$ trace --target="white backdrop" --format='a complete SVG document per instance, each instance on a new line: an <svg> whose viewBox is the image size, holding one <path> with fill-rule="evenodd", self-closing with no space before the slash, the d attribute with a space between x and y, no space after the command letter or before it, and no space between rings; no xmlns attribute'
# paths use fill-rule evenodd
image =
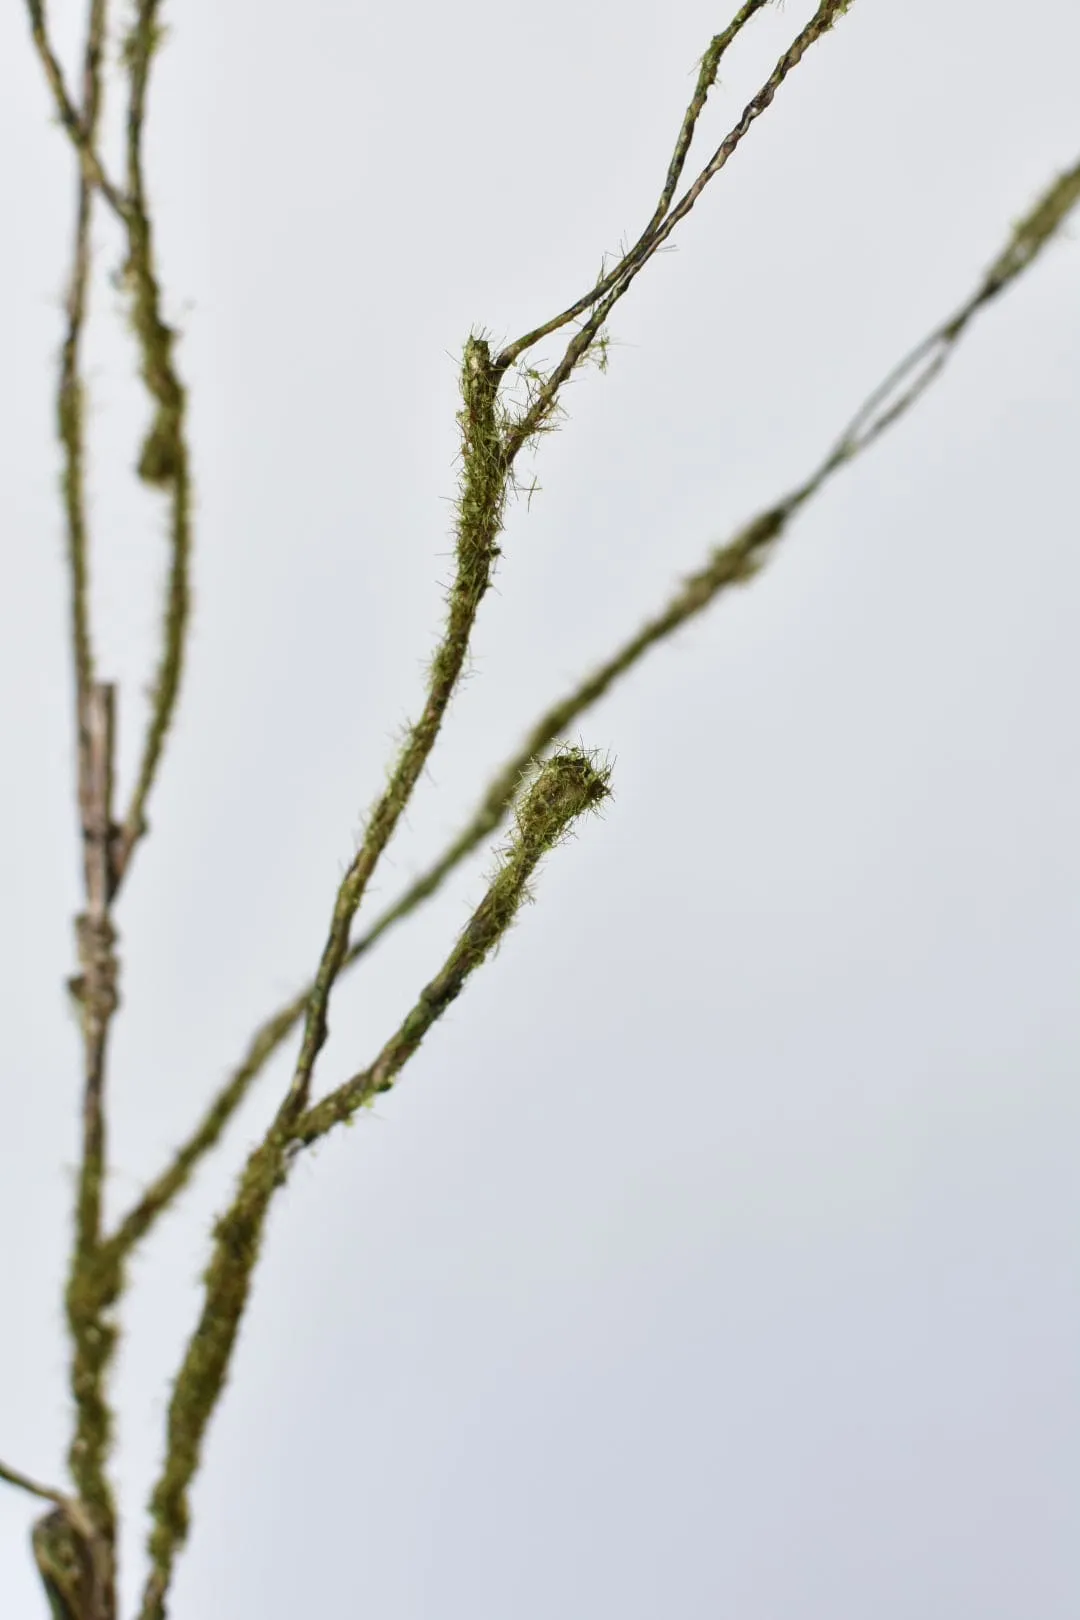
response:
<svg viewBox="0 0 1080 1620"><path fill-rule="evenodd" d="M808 510L763 578L658 652L579 727L615 758L615 802L541 873L537 900L376 1111L302 1165L279 1201L228 1395L213 1426L170 1613L177 1620L372 1613L384 1620L713 1620L1072 1619L1080 1604L1076 1136L1080 925L1076 455L1080 424L1080 238L1076 229L975 327L941 384L909 420ZM651 211L699 55L728 15L704 4L387 7L192 2L173 6L152 95L151 175L168 312L182 325L198 496L194 634L179 720L120 920L124 1002L114 1041L112 1209L122 1209L184 1133L262 1017L315 966L335 888L402 724L417 709L448 576L458 354L472 324L511 337L570 301ZM481 608L472 674L370 901L371 914L436 852L538 710L628 633L736 524L808 471L868 388L970 289L1038 190L1078 155L1078 11L1064 0L856 0L617 313L610 373L574 383L567 426L536 457L542 492L511 511L496 588ZM2 415L0 674L6 753L0 869L5 1044L0 1458L58 1479L68 1418L59 1294L70 1218L79 1045L63 992L78 898L64 571L51 403L75 178L16 3L0 12ZM91 366L96 607L103 674L122 679L121 762L131 770L155 643L164 552L162 506L128 477L147 415L108 274L120 245L103 221ZM288 1074L272 1068L203 1179L137 1265L118 1371L126 1613L142 1581L143 1504L160 1450L167 1383L194 1315L210 1220ZM319 1077L327 1085L374 1055L480 895L486 854L339 991ZM790 0L756 25L733 57L701 136L708 151L813 7ZM34 1505L0 1493L0 1613L44 1613L25 1540ZM83 7L54 5L66 51Z"/></svg>

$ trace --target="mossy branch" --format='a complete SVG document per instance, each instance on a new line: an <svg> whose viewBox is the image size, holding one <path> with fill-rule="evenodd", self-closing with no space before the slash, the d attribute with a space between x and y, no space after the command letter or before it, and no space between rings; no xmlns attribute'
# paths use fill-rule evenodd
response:
<svg viewBox="0 0 1080 1620"><path fill-rule="evenodd" d="M388 1089L435 1022L461 992L466 981L502 938L527 894L528 880L543 856L565 836L574 821L608 797L609 771L579 749L568 749L545 764L523 796L515 832L484 897L441 970L372 1065L298 1119L296 1092L291 1089L265 1138L250 1155L231 1206L215 1225L212 1257L204 1279L203 1307L174 1386L167 1419L166 1459L151 1499L150 1570L139 1620L161 1620L176 1557L187 1536L189 1523L188 1489L198 1467L207 1426L224 1388L229 1364L251 1287L270 1203L297 1151L356 1110L371 1094Z"/></svg>
<svg viewBox="0 0 1080 1620"><path fill-rule="evenodd" d="M26 0L33 40L61 122L79 158L82 176L87 185L98 190L119 219L125 223L128 216L128 201L116 185L110 180L96 151L96 122L85 101L81 115L74 103L66 86L61 66L49 39L44 0ZM98 43L98 52L94 62L95 82L99 77L100 49L104 42L104 4L97 0L92 0L89 39ZM93 18L95 12L101 18L101 25L96 27Z"/></svg>
<svg viewBox="0 0 1080 1620"><path fill-rule="evenodd" d="M495 363L501 374L537 341L591 311L567 347L562 358L508 434L507 447L511 453L542 430L556 404L561 387L599 339L612 308L626 293L639 273L666 242L680 221L689 213L708 184L727 163L756 119L770 106L782 84L812 46L830 30L840 15L847 11L853 0L822 0L817 11L779 60L763 85L744 107L743 113L678 203L672 200L708 93L715 81L721 57L733 38L762 6L745 5L727 31L715 37L703 59L695 91L684 118L660 201L647 228L614 268L570 307L502 350Z"/></svg>
<svg viewBox="0 0 1080 1620"><path fill-rule="evenodd" d="M117 1006L119 965L111 911L143 821L142 810L176 694L187 602L188 500L186 455L182 435L183 397L169 354L172 335L161 321L141 163L148 49L129 52L132 85L128 117L128 195L122 195L105 174L95 151L102 104L107 0L90 0L83 57L81 110L75 108L50 42L42 0L28 0L32 34L63 123L79 158L79 186L73 264L66 305L67 327L61 351L57 419L63 455L62 487L70 581L78 747L78 792L84 854L86 906L76 921L80 971L68 985L79 1006L85 1048L82 1145L76 1198L75 1231L64 1302L72 1341L71 1383L76 1421L68 1461L78 1492L77 1510L94 1568L93 1620L111 1616L115 1511L106 1469L113 1428L105 1384L117 1337L110 1314L123 1286L122 1252L102 1246L102 1194L106 1161L105 1083L107 1038ZM134 325L142 350L143 374L158 409L151 441L157 458L140 469L147 481L172 488L174 505L173 552L164 653L147 748L125 828L113 822L115 694L112 685L96 680L88 602L90 566L84 479L85 431L81 352L90 285L90 234L95 193L102 193L126 230ZM39 1565L49 1549L73 1532L66 1518L58 1531L51 1520L41 1528ZM138 34L150 7L140 0L134 28Z"/></svg>
<svg viewBox="0 0 1080 1620"><path fill-rule="evenodd" d="M421 991L417 1003L371 1065L342 1084L307 1111L293 1128L289 1157L350 1118L377 1094L388 1091L431 1027L462 991L466 981L503 937L528 894L528 881L538 862L564 837L578 817L598 807L609 794L610 770L579 749L567 748L546 761L517 803L514 831L488 889L439 974Z"/></svg>
<svg viewBox="0 0 1080 1620"><path fill-rule="evenodd" d="M529 331L502 350L497 361L500 369L508 368L539 341L578 318L615 288L627 270L645 250L669 211L695 135L698 122L717 79L721 59L744 27L772 0L748 0L725 30L714 37L701 60L694 92L684 114L658 203L651 218L635 242L609 272L601 274L594 286L562 312Z"/></svg>
<svg viewBox="0 0 1080 1620"><path fill-rule="evenodd" d="M67 1501L65 1494L53 1488L44 1485L18 1470L0 1462L0 1480L40 1499L47 1500L59 1505Z"/></svg>
<svg viewBox="0 0 1080 1620"><path fill-rule="evenodd" d="M300 1109L306 1106L316 1059L328 1035L327 1011L332 988L344 961L351 925L371 876L396 827L434 745L466 659L471 632L481 600L490 585L513 467L503 448L497 379L486 340L474 335L466 342L461 374L462 408L458 417L462 439L462 469L456 519L456 569L449 595L445 629L430 667L427 696L420 718L410 726L386 788L368 816L361 846L351 862L337 893L329 932L307 1005L304 1033L290 1094Z"/></svg>
<svg viewBox="0 0 1080 1620"><path fill-rule="evenodd" d="M123 820L118 856L119 876L123 876L135 847L147 830L145 812L179 696L190 609L190 567L192 543L190 462L186 434L186 391L180 380L173 355L177 334L162 317L160 290L154 266L153 233L146 195L142 158L151 63L165 35L158 20L159 0L140 0L123 49L129 79L127 126L128 250L123 276L131 297L130 322L139 346L141 376L153 403L153 414L138 463L138 474L144 483L168 494L170 507L169 560L162 631L162 649L152 691L151 707L134 786Z"/></svg>
<svg viewBox="0 0 1080 1620"><path fill-rule="evenodd" d="M604 318L737 145L752 122L770 105L777 89L814 41L825 33L851 0L823 0L816 14L782 58L729 136L685 196L632 259L624 261L611 288L570 343L553 373L538 386L526 411L512 418L500 406L498 392L513 349L493 361L487 341L475 336L467 342L462 377L463 476L457 526L457 573L451 593L447 628L433 661L427 701L419 722L411 726L388 787L369 816L362 844L339 887L327 941L316 973L291 1093L300 1106L306 1106L317 1056L328 1035L328 1003L347 951L350 928L371 876L409 798L435 740L462 669L477 609L490 581L516 457L523 446L550 426L562 387L601 336ZM759 7L745 5L732 27L709 48L672 160L658 210L666 211L688 151L696 121L715 76L723 49Z"/></svg>
<svg viewBox="0 0 1080 1620"><path fill-rule="evenodd" d="M66 302L67 330L62 344L57 405L57 429L63 452L62 494L67 540L77 712L95 678L88 604L89 565L84 472L84 391L81 374L81 347L87 309L90 269L90 236L93 212L94 182L83 167L80 171L72 268ZM82 115L77 115L79 127L90 144L96 139L102 106L101 60L104 47L106 8L104 0L92 0L83 59ZM38 11L37 29L48 52L43 15Z"/></svg>
<svg viewBox="0 0 1080 1620"><path fill-rule="evenodd" d="M88 305L91 231L94 197L92 167L85 160L97 137L103 98L101 69L106 27L106 0L91 0L83 54L82 109L77 115L80 168L73 262L66 305L67 325L60 358L56 422L64 460L61 480L69 568L77 746L77 787L83 851L85 908L75 921L80 971L68 984L79 1009L84 1048L81 1152L76 1187L74 1233L64 1299L71 1344L70 1383L76 1420L67 1460L96 1541L95 1566L110 1571L115 1533L115 1507L107 1470L113 1419L104 1383L116 1336L96 1290L106 1147L105 1084L108 1033L118 1002L118 962L111 909L116 887L114 823L112 819L115 693L111 685L95 680L88 598L89 548L85 504L84 461L85 440L81 350ZM48 68L56 63L48 46L41 7L33 7L34 36Z"/></svg>
<svg viewBox="0 0 1080 1620"><path fill-rule="evenodd" d="M843 465L860 455L911 407L939 373L944 360L919 375L917 386L893 398L898 381L911 375L911 355L861 405L835 446L805 481L755 517L678 588L666 605L592 672L537 720L520 748L495 775L466 825L437 859L345 951L341 972L356 965L389 929L413 913L502 824L514 800L521 773L651 651L710 606L724 590L754 578L792 518ZM245 1055L184 1145L121 1221L109 1243L122 1255L134 1247L187 1184L202 1157L213 1149L259 1073L303 1019L314 989L310 982L258 1027ZM1050 242L1080 196L1080 162L1053 183L1015 229L1012 241L965 305L963 321L953 314L911 353L924 358L934 344L954 346L978 310L1033 263L1039 251ZM1024 249L1013 248L1018 235Z"/></svg>

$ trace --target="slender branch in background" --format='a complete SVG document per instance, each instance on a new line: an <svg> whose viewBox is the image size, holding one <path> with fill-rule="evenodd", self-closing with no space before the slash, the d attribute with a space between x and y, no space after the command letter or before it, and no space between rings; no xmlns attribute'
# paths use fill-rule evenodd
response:
<svg viewBox="0 0 1080 1620"><path fill-rule="evenodd" d="M76 924L81 972L68 985L80 1008L85 1053L82 1138L73 1247L64 1300L72 1343L71 1382L76 1426L68 1459L80 1500L63 1503L34 1528L34 1551L54 1612L74 1620L112 1620L115 1613L115 1508L106 1470L113 1426L105 1385L117 1334L109 1313L123 1287L120 1259L101 1245L102 1193L106 1162L105 1076L108 1032L119 1001L117 943L110 911L143 824L143 810L176 696L187 601L188 487L186 455L181 430L183 399L168 353L172 335L160 320L141 164L141 148L149 57L156 33L145 42L142 26L150 7L140 4L128 53L132 84L128 123L128 198L108 179L96 154L107 18L106 0L90 0L83 58L81 111L74 107L48 35L42 0L28 0L32 34L62 121L80 162L74 256L60 366L57 421L64 459L62 486L68 545L77 720L78 796L83 839L86 905ZM166 641L147 747L125 828L113 822L115 690L95 677L88 599L90 570L84 482L84 422L81 351L89 291L94 192L99 191L126 228L134 326L143 348L143 375L159 409L139 467L145 481L173 489L173 560L168 596Z"/></svg>
<svg viewBox="0 0 1080 1620"><path fill-rule="evenodd" d="M177 333L162 319L160 289L155 275L152 228L146 198L142 156L150 65L163 36L158 20L159 0L140 0L124 51L130 82L127 125L128 255L123 272L132 297L131 323L141 351L141 375L155 406L152 422L143 445L137 471L142 481L170 495L169 569L166 587L161 656L153 688L151 709L134 788L124 817L118 852L118 877L122 878L137 844L147 829L145 813L179 695L190 606L191 488L185 417L187 399L172 356Z"/></svg>
<svg viewBox="0 0 1080 1620"><path fill-rule="evenodd" d="M41 1484L19 1471L0 1462L0 1480L39 1498L59 1505L65 1503L67 1499L64 1493Z"/></svg>
<svg viewBox="0 0 1080 1620"><path fill-rule="evenodd" d="M79 800L83 839L86 910L75 920L81 972L68 986L80 1009L85 1057L82 1145L76 1205L75 1237L66 1296L67 1314L73 1342L72 1387L76 1409L76 1431L68 1459L82 1499L96 1514L104 1531L113 1524L112 1496L104 1471L113 1425L104 1392L104 1375L115 1341L115 1329L103 1320L98 1285L98 1258L105 1159L105 1121L104 1090L108 1031L118 1003L118 966L110 907L115 890L113 858L115 828L112 818L114 739L113 724L114 688L95 682L87 692L80 720L79 753Z"/></svg>
<svg viewBox="0 0 1080 1620"><path fill-rule="evenodd" d="M754 576L793 516L846 463L852 461L906 413L939 374L948 356L977 312L1026 270L1080 200L1080 162L1059 177L1015 228L1009 243L966 304L920 343L866 399L832 449L806 481L757 516L681 585L666 605L594 671L538 719L521 747L495 775L466 825L433 864L347 948L341 971L356 965L386 932L438 891L447 877L500 826L510 809L522 772L649 653L685 624L705 611L723 591ZM258 1028L241 1063L233 1072L186 1143L119 1224L109 1243L122 1256L136 1245L187 1184L202 1157L214 1147L257 1076L303 1018L313 991L310 982ZM898 391L921 363L925 368L904 392Z"/></svg>
<svg viewBox="0 0 1080 1620"><path fill-rule="evenodd" d="M297 1150L355 1112L370 1097L389 1088L431 1028L461 992L467 980L503 938L528 893L528 882L540 861L584 814L597 808L609 794L609 770L579 749L568 749L546 762L521 797L514 831L485 894L437 976L422 990L415 1006L369 1068L346 1082L297 1122L289 1120L293 1093L287 1096L274 1126L249 1158L232 1205L216 1224L212 1257L206 1274L203 1308L175 1384L169 1408L165 1462L152 1496L151 1569L139 1620L161 1620L176 1555L189 1531L188 1488L197 1470L206 1429L224 1386L230 1358L250 1290L269 1204Z"/></svg>
<svg viewBox="0 0 1080 1620"><path fill-rule="evenodd" d="M57 422L63 457L62 488L70 582L77 746L77 787L83 849L85 908L75 921L80 972L68 985L79 1006L84 1048L82 1135L75 1208L75 1228L65 1294L65 1309L72 1345L70 1379L76 1419L67 1461L83 1504L83 1539L93 1576L90 1594L103 1620L110 1620L114 1603L115 1509L106 1469L113 1420L104 1392L104 1375L115 1344L115 1331L103 1314L97 1283L106 1142L104 1092L108 1032L117 1004L118 965L110 911L115 889L115 849L112 810L114 758L114 688L95 679L88 603L89 555L84 482L84 429L81 350L87 312L94 183L101 184L90 161L101 113L101 66L106 24L106 0L90 0L83 58L82 109L78 115L62 95L78 127L64 119L80 157L75 239L58 385ZM40 6L31 6L32 29L55 91L64 87L50 71L55 66ZM50 1543L51 1529L68 1512L65 1504L34 1531L43 1546Z"/></svg>
<svg viewBox="0 0 1080 1620"><path fill-rule="evenodd" d="M81 376L81 346L86 314L90 269L90 238L93 210L93 186L84 169L79 176L73 262L66 305L67 327L62 348L57 417L64 461L62 485L71 587L71 602L77 720L81 716L93 676L93 654L87 602L89 565L84 476L84 403ZM101 57L104 41L104 6L94 3L88 21L82 92L85 128L95 134L99 122ZM44 21L39 25L44 38Z"/></svg>
<svg viewBox="0 0 1080 1620"><path fill-rule="evenodd" d="M49 40L43 0L27 0L32 37L56 105L61 122L70 139L80 161L82 176L87 186L97 189L120 220L127 221L128 201L109 179L95 150L96 118L86 99L84 79L84 101L81 115L70 98L59 62ZM97 52L93 73L95 87L100 81L100 49L104 42L104 29L96 34ZM104 12L103 5L92 4L92 12ZM89 38L95 38L94 25L90 23Z"/></svg>
<svg viewBox="0 0 1080 1620"><path fill-rule="evenodd" d="M972 319L1031 265L1080 201L1080 161L1057 177L1028 212L1014 226L1009 240L970 297L951 315L915 346L874 390L854 416L815 476L820 482L841 463L860 453L910 408L939 373Z"/></svg>

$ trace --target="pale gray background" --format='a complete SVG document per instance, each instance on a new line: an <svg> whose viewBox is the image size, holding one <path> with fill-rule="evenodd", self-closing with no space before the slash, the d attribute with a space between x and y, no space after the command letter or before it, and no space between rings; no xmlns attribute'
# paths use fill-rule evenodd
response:
<svg viewBox="0 0 1080 1620"><path fill-rule="evenodd" d="M298 1170L277 1210L228 1396L213 1427L171 1612L176 1620L369 1614L388 1620L866 1620L1065 1620L1080 1612L1077 1000L1080 936L1076 451L1080 428L1080 229L980 324L916 416L813 506L765 578L660 652L580 727L616 758L615 803L542 873L538 903L435 1033L393 1097ZM254 1023L313 967L340 875L401 724L416 710L447 580L457 354L472 322L512 336L574 296L651 209L699 56L730 5L401 6L193 2L166 8L173 34L153 89L152 178L169 312L182 323L198 492L195 619L183 706L135 876L121 907L125 1002L115 1038L113 1208L127 1203L212 1092ZM972 286L1019 212L1080 147L1076 84L1080 15L1068 0L857 0L618 313L611 371L573 386L568 427L536 459L543 493L512 509L497 583L477 626L475 669L371 900L384 902L439 847L535 712L634 626L735 524L808 470L867 387ZM0 1457L57 1478L67 1415L58 1291L68 1232L78 1052L63 993L77 891L66 621L51 400L74 179L15 0L0 11L2 548L4 1130ZM159 610L163 504L126 478L147 416L107 278L120 249L103 225L92 355L96 576L102 670L123 679L122 757L130 770ZM209 1223L287 1073L277 1065L192 1196L139 1263L119 1372L127 1608L142 1578L140 1507L160 1448L165 1384L193 1315ZM435 967L481 888L486 855L340 992L320 1076L327 1084L370 1056ZM704 128L709 150L813 6L788 0L744 39ZM25 1548L31 1504L0 1492L0 1612L44 1614ZM65 50L84 5L55 6Z"/></svg>

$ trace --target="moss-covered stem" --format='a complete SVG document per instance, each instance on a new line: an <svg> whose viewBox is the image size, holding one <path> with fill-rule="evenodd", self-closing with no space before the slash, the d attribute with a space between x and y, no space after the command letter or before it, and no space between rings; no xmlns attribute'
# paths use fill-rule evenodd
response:
<svg viewBox="0 0 1080 1620"><path fill-rule="evenodd" d="M82 1142L77 1185L74 1240L65 1300L72 1345L71 1383L75 1409L75 1430L68 1461L80 1496L105 1539L112 1540L115 1507L106 1472L113 1423L105 1392L105 1375L115 1342L115 1330L107 1316L101 1295L99 1255L106 1151L104 1093L108 1034L118 1003L116 937L112 921L114 828L111 811L114 750L112 686L94 682L85 696L80 715L79 799L84 851L85 908L76 921L80 972L69 984L80 1011L84 1050Z"/></svg>
<svg viewBox="0 0 1080 1620"><path fill-rule="evenodd" d="M579 317L615 287L627 268L644 249L669 210L709 94L715 84L722 59L727 50L749 21L773 0L747 0L728 27L713 38L701 60L694 92L684 114L660 196L651 218L635 242L610 270L586 293L557 315L526 333L501 351L497 363L501 371L507 369L539 341Z"/></svg>
<svg viewBox="0 0 1080 1620"><path fill-rule="evenodd" d="M481 601L491 582L512 470L512 460L504 453L497 381L487 341L474 335L466 342L461 378L463 404L458 418L462 435L462 471L456 520L455 575L449 594L445 628L431 664L425 704L418 720L410 726L386 788L368 816L361 845L338 888L327 939L307 1003L305 1027L290 1094L299 1112L306 1106L316 1059L328 1035L327 1011L331 992L345 957L351 925L372 874L395 829L433 747L466 660L470 636Z"/></svg>
<svg viewBox="0 0 1080 1620"><path fill-rule="evenodd" d="M85 159L97 136L103 98L101 73L107 17L105 0L90 0L83 57L80 159L73 259L66 304L67 325L60 356L56 421L63 459L61 483L67 542L75 696L77 793L83 855L84 906L75 923L80 972L68 982L79 1011L83 1043L82 1128L76 1186L73 1239L64 1299L71 1344L70 1382L75 1422L67 1459L93 1542L96 1602L106 1620L114 1607L115 1507L107 1470L113 1418L104 1389L105 1372L115 1344L115 1329L100 1305L98 1256L102 1225L102 1191L106 1158L105 1089L107 1039L118 1001L118 962L111 910L115 892L115 828L112 817L115 707L114 687L95 679L88 595L90 566L84 479L85 433L82 378L82 343L88 309L94 182ZM44 39L44 16L32 18L39 47Z"/></svg>
<svg viewBox="0 0 1080 1620"><path fill-rule="evenodd" d="M605 316L697 202L705 188L727 163L754 122L768 109L781 85L813 45L825 35L854 0L822 0L813 17L778 60L768 78L744 108L742 114L677 204L671 202L708 91L715 79L721 55L734 36L761 6L744 6L729 30L714 39L702 62L694 97L688 107L662 197L647 228L619 262L572 306L500 351L496 364L501 373L543 337L603 304ZM521 434L527 440L545 417L564 375L552 391L544 389L529 409L537 421ZM589 347L574 339L558 369L562 372L575 345L582 352ZM604 316L586 322L594 335L600 329Z"/></svg>
<svg viewBox="0 0 1080 1620"><path fill-rule="evenodd" d="M85 81L82 113L77 109L66 86L62 69L49 37L44 0L26 0L33 40L62 125L78 156L82 176L88 187L99 191L111 209L122 222L127 222L128 202L118 187L110 180L96 151L97 127L96 119L85 98ZM96 0L91 0L91 19L88 35L91 44L97 39L99 63L105 29L95 30L93 15L96 11L104 15L104 6ZM100 81L99 67L95 66L95 84Z"/></svg>
<svg viewBox="0 0 1080 1620"><path fill-rule="evenodd" d="M527 893L527 882L540 860L584 813L598 806L608 794L608 771L578 749L569 749L546 763L522 797L515 832L486 893L445 963L369 1070L347 1082L297 1122L295 1094L291 1090L264 1140L250 1155L233 1202L215 1226L212 1255L205 1277L202 1311L175 1382L168 1412L166 1458L151 1499L150 1572L139 1620L161 1620L173 1568L189 1527L188 1489L198 1467L206 1430L222 1391L251 1286L270 1204L297 1149L355 1111L373 1092L386 1090L475 970L503 937Z"/></svg>
<svg viewBox="0 0 1080 1620"><path fill-rule="evenodd" d="M293 1129L294 1144L306 1147L338 1124L348 1121L363 1104L390 1088L431 1027L460 993L467 980L503 937L528 893L528 880L540 860L562 838L575 820L607 798L609 773L578 749L571 748L558 753L541 766L535 781L518 800L514 831L487 892L438 975L420 993L418 1000L399 1028L369 1067L345 1081L303 1115Z"/></svg>
<svg viewBox="0 0 1080 1620"><path fill-rule="evenodd" d="M146 806L159 769L166 740L179 697L190 610L190 569L192 542L190 462L186 430L186 391L180 380L173 353L177 333L162 318L160 289L155 270L153 230L146 197L143 154L150 67L162 38L158 0L140 0L123 49L129 80L126 148L129 207L125 279L131 298L130 319L140 352L140 372L152 402L153 414L137 467L144 483L169 495L169 563L165 591L161 649L135 784L124 816L118 854L118 876L123 877L136 845L146 830Z"/></svg>
<svg viewBox="0 0 1080 1620"><path fill-rule="evenodd" d="M1021 249L1011 242L962 309L925 338L861 406L833 448L805 481L753 519L681 584L665 606L535 722L520 748L494 776L465 826L437 859L346 950L341 971L356 965L388 930L414 912L506 820L523 770L540 756L652 650L709 607L726 590L753 577L800 508L816 495L842 466L864 452L882 432L899 420L938 375L944 360L920 373L917 382L894 400L895 388L911 374L913 362L945 341L951 350L977 312L1033 262L1037 251L1049 241L1080 196L1080 162L1050 186L1012 234L1020 233ZM310 982L258 1027L245 1054L187 1141L121 1221L109 1243L124 1254L140 1240L183 1189L203 1156L212 1150L260 1072L302 1021L314 989ZM1053 225L1036 243L1032 220Z"/></svg>
<svg viewBox="0 0 1080 1620"><path fill-rule="evenodd" d="M46 1486L20 1471L0 1462L0 1480L35 1497L60 1505L67 1501L65 1494L51 1487Z"/></svg>

